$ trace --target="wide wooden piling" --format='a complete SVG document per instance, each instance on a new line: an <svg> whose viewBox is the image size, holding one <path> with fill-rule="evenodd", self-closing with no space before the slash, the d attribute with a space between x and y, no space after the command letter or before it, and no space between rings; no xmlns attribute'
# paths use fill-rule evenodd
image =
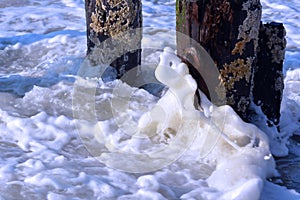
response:
<svg viewBox="0 0 300 200"><path fill-rule="evenodd" d="M284 28L268 24L266 25L261 25L261 18L262 8L259 0L205 0L201 1L177 0L176 7L176 28L178 32L185 34L191 38L190 40L182 40L181 37L177 37L177 51L179 55L185 55L185 52L192 47L192 39L198 42L209 53L216 65L219 71L219 79L225 88L226 98L226 103L232 106L237 113L246 121L250 120L251 111L249 108L251 101L262 103L262 109L270 121L277 124L280 116L280 104L282 93L282 64L284 52ZM191 72L194 77L199 78L198 87L209 96L209 91L202 78L192 71L200 71L198 66L187 62ZM270 98L273 94L277 98L270 100ZM268 76L264 75L268 72Z"/></svg>

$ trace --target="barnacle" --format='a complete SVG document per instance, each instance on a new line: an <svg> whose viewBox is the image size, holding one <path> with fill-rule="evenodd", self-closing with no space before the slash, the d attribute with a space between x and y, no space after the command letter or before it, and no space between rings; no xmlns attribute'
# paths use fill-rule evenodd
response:
<svg viewBox="0 0 300 200"><path fill-rule="evenodd" d="M239 58L229 64L227 64L227 63L223 65L223 69L220 70L220 77L225 86L226 90L230 90L234 88L235 81L236 82L244 78L245 78L248 83L250 82L251 72L251 66L253 62L254 58L250 57L248 57L246 61L243 59L241 59Z"/></svg>
<svg viewBox="0 0 300 200"><path fill-rule="evenodd" d="M89 25L95 33L101 33L110 37L118 36L119 34L128 30L131 23L132 23L136 16L137 11L135 9L134 5L131 0L107 0L105 5L102 0L96 0L95 12L93 12L91 18L93 22Z"/></svg>
<svg viewBox="0 0 300 200"><path fill-rule="evenodd" d="M261 14L261 6L259 2L259 0L254 0L252 1L246 1L243 5L242 11L243 10L247 12L247 16L242 25L239 26L239 31L238 38L236 39L241 40L235 44L235 48L232 51L232 55L239 53L241 56L247 43L253 40L254 44L254 50L255 52L258 46L258 37L260 24Z"/></svg>
<svg viewBox="0 0 300 200"><path fill-rule="evenodd" d="M271 49L272 57L272 62L280 64L284 59L285 53L286 40L279 36L279 31L277 27L270 27L264 29L267 36L269 40L267 43L267 46L270 51ZM285 35L285 31L283 34Z"/></svg>

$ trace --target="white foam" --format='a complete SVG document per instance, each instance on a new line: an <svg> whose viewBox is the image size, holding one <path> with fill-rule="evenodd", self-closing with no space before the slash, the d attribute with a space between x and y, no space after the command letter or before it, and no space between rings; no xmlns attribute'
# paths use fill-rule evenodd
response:
<svg viewBox="0 0 300 200"><path fill-rule="evenodd" d="M87 151L79 137L76 127L72 109L85 109L85 107L72 108L72 82L62 78L76 73L86 49L84 1L74 0L40 1L34 0L22 1L0 0L1 21L0 40L0 76L8 78L1 86L15 80L16 87L10 86L16 94L24 94L23 98L7 93L0 92L0 199L156 199L258 199L261 194L261 199L299 199L300 195L296 192L274 184L266 180L269 176L278 175L274 169L274 161L268 148L268 140L263 133L253 126L242 122L232 110L226 106L218 108L202 97L203 114L199 116L202 122L198 124L199 132L203 131L190 148L180 159L160 170L147 174L130 174L109 168L99 162ZM299 112L300 104L298 95L299 69L299 48L298 30L299 2L295 0L287 1L261 0L264 7L263 16L265 21L277 20L286 23L288 38L288 51L285 63L286 78L281 121L282 138L277 139L278 145L271 141L271 145L282 155L287 153L286 144L291 134L299 134ZM94 124L87 121L81 122L88 135L101 126L105 141L97 146L100 150L109 148L103 144L113 143L115 147L132 152L154 151L158 148L162 148L166 145L149 146L149 141L134 140L130 142L118 140L123 134L111 120L113 114L109 107L115 86L120 84L123 89L129 87L119 82L106 83L96 80L99 87L99 93L95 98L99 109L101 122ZM143 1L143 8L146 36L156 35L159 39L154 41L149 37L145 37L143 44L158 48L166 46L174 47L175 35L172 39L164 30L157 30L152 27L163 27L172 31L175 27L175 1ZM131 105L120 119L132 118L138 126L138 118L156 105L158 99L144 91L132 88L135 96L131 100ZM166 64L170 57L175 64L171 66L179 74L185 74L187 69L183 66L176 68L179 60L169 54ZM42 78L42 84L36 85L30 90L26 90L26 86L33 86L33 78ZM151 124L150 120L140 121L140 126L144 128ZM175 113L170 103L168 120ZM184 80L194 88L192 80L188 78ZM187 100L184 105L188 109L190 105ZM19 78L10 77L11 74L19 75ZM158 57L157 53L152 56L154 61ZM196 126L187 126L187 133L191 128ZM173 140L163 140L168 142Z"/></svg>

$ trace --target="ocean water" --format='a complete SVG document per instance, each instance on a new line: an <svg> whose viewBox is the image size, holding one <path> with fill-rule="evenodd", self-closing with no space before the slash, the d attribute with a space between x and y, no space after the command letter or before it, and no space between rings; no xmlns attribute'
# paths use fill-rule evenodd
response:
<svg viewBox="0 0 300 200"><path fill-rule="evenodd" d="M281 134L277 135L269 129L264 129L265 133L252 125L243 123L228 106L215 107L203 96L202 111L193 110L191 96L194 90L194 83L185 72L184 67L168 47L175 48L175 0L143 0L144 33L143 48L150 49L149 54L143 55L143 65L149 67L141 77L153 82L153 71L167 63L171 63L172 70L156 72L157 78L170 88L161 99L143 90L129 86L121 81L105 82L96 77L85 77L99 68L89 68L85 58L86 46L84 0L1 0L0 5L0 118L0 199L8 200L19 199L47 199L51 200L90 199L173 199L300 199L297 174L298 170L299 143L295 140L290 140L291 135L300 135L300 41L298 36L300 3L295 0L262 0L264 21L284 22L287 30L287 51L284 65L285 85L281 114ZM187 88L182 88L165 78L164 74L172 74L174 70L183 76L178 77L180 84L185 80ZM290 155L277 161L277 170L271 152L275 155Z"/></svg>

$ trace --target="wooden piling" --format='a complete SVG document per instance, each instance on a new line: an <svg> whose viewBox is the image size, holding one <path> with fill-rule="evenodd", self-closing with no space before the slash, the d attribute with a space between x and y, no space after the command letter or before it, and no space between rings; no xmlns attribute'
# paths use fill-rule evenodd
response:
<svg viewBox="0 0 300 200"><path fill-rule="evenodd" d="M140 65L141 61L141 36L140 31L134 31L137 29L142 27L142 11L141 0L85 0L87 32L87 54L90 55L90 59L96 64L108 64L116 68L118 73L118 78L122 77L126 72ZM108 40L110 41L102 45L103 42Z"/></svg>
<svg viewBox="0 0 300 200"><path fill-rule="evenodd" d="M262 7L259 0L205 0L201 1L181 0L177 0L176 5L176 30L181 33L185 34L203 46L212 58L216 65L219 71L219 79L225 88L226 98L226 103L232 107L245 121L249 121L251 110L249 110L249 106L252 100L258 104L259 99L262 104L262 110L271 121L278 123L279 119L280 104L282 93L282 64L285 46L284 41L283 27L271 25L261 25L261 19ZM187 63L194 78L199 79L198 86L209 97L209 92L202 78L192 71L201 71L199 66L193 62L195 64ZM179 55L183 55L186 50L192 48L191 40L182 40L181 37L177 37L177 51ZM269 98L273 95L277 96L274 100ZM210 92L215 89L210 88ZM262 89L267 87L270 89ZM276 37L275 41L273 37Z"/></svg>

